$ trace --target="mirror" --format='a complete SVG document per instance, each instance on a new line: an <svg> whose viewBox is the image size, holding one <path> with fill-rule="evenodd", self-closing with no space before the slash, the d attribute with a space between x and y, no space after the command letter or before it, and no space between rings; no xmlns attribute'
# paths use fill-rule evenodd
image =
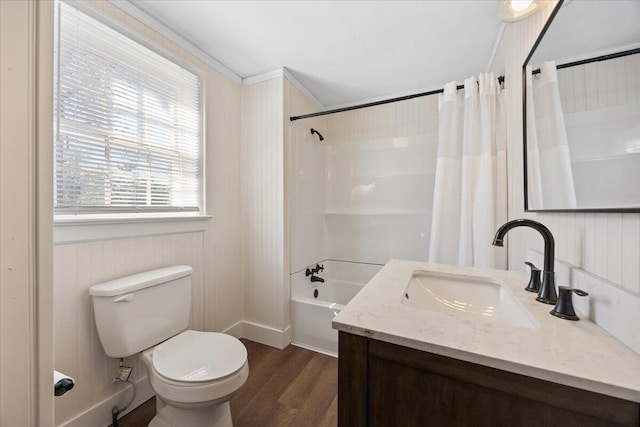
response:
<svg viewBox="0 0 640 427"><path fill-rule="evenodd" d="M525 211L635 212L640 212L640 4L637 0L621 1L564 0L558 3L523 66L523 94L525 113L524 135Z"/></svg>

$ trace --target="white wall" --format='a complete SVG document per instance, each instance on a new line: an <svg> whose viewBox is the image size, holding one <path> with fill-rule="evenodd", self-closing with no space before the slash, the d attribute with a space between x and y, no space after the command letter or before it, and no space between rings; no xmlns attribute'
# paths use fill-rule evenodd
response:
<svg viewBox="0 0 640 427"><path fill-rule="evenodd" d="M188 264L194 268L193 283L193 302L191 327L198 330L219 331L229 328L244 318L243 283L241 273L240 210L240 86L189 53L107 2L92 2L94 6L107 15L126 25L157 45L183 58L204 72L206 149L206 211L213 218L208 220L204 231L199 232L59 245L55 246L54 291L55 305L54 314L55 368L73 376L77 382L74 390L56 401L56 425L109 425L111 404L124 404L129 395L115 394L122 389L121 384L111 384L117 362L105 356L95 330L88 289L91 285L124 275L174 264ZM134 357L126 361L134 367L134 378L139 379L146 374L144 366ZM91 406L105 404L94 411Z"/></svg>
<svg viewBox="0 0 640 427"><path fill-rule="evenodd" d="M507 25L501 47L502 53L496 57L505 57L505 70L507 89L509 172L509 219L526 217L538 220L550 228L556 240L556 257L595 275L605 279L626 290L629 298L640 297L640 214L602 213L524 213L523 188L521 67L556 2L548 2L540 11L523 21ZM509 264L511 269L523 271L527 248L542 250L543 244L541 237L534 231L519 228L509 232ZM500 69L500 64L494 64L494 69Z"/></svg>
<svg viewBox="0 0 640 427"><path fill-rule="evenodd" d="M265 336L257 335L269 328L277 340L268 343L283 348L290 340L286 336L285 305L285 281L288 277L285 265L285 236L284 149L284 128L283 123L284 95L284 77L279 77L242 87L241 165L242 199L243 268L245 284L245 320L261 329L245 328L245 337L267 343Z"/></svg>
<svg viewBox="0 0 640 427"><path fill-rule="evenodd" d="M53 289L52 268L53 231L52 208L52 164L51 133L53 116L52 85L52 46L47 46L52 32L53 12L52 4L29 0L18 2L0 2L0 167L0 426L32 426L53 424L53 389L51 385L53 358L52 294Z"/></svg>
<svg viewBox="0 0 640 427"><path fill-rule="evenodd" d="M317 106L292 84L284 72L279 76L242 87L242 120L241 145L243 267L245 289L245 321L243 325L243 335L249 339L282 348L291 342L290 312L290 282L289 277L291 260L289 192L290 181L288 165L292 154L289 132L290 116L318 111Z"/></svg>
<svg viewBox="0 0 640 427"><path fill-rule="evenodd" d="M54 322L55 364L57 369L74 377L76 384L72 392L56 400L56 424L63 424L100 402L111 397L117 390L123 389L122 384L111 385L119 361L105 355L95 329L91 301L88 290L91 285L134 273L176 264L185 264L194 267L193 284L193 301L191 327L201 330L205 329L203 250L203 233L190 233L144 238L112 240L56 246L54 256ZM134 356L126 359L125 364L134 367L132 379L136 381L146 376L146 367ZM110 419L110 407L103 407L102 424L107 425ZM87 422L78 420L77 426Z"/></svg>
<svg viewBox="0 0 640 427"><path fill-rule="evenodd" d="M558 85L561 103L564 114L605 108L615 106L640 103L640 53L600 62L595 62L558 70Z"/></svg>
<svg viewBox="0 0 640 427"><path fill-rule="evenodd" d="M35 31L36 4L32 2L0 2L0 141L0 266L0 426L35 426L37 422L36 333L35 266L37 260L35 256L35 142Z"/></svg>

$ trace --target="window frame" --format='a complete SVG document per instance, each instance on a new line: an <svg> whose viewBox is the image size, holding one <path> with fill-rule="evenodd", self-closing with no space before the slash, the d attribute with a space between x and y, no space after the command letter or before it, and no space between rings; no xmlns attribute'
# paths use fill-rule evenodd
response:
<svg viewBox="0 0 640 427"><path fill-rule="evenodd" d="M192 211L175 209L159 210L140 210L136 212L135 207L129 211L123 212L117 209L109 209L99 212L93 209L87 212L65 213L54 209L55 243L69 243L78 241L105 240L104 231L91 229L108 227L112 229L115 239L130 236L164 234L180 232L181 227L186 232L204 230L206 224L202 221L211 218L207 213L206 196L206 103L205 96L207 92L206 83L206 71L178 53L143 34L113 16L91 4L74 0L56 0L55 9L54 58L54 72L52 76L54 91L54 103L58 102L57 89L59 70L61 10L62 4L75 9L166 59L194 74L199 82L198 110L200 121L198 136L199 154L198 164L199 174L198 211ZM151 29L149 33L156 34L159 41L165 40L177 50L184 51L171 40ZM58 129L58 115L54 114L54 121L53 137L55 146ZM86 238L77 239L77 231L71 231L76 225L87 234ZM156 223L150 227L143 226L138 230L122 225ZM52 175L52 184L54 188L53 197L56 198L55 180ZM160 232L159 225L167 228L166 232ZM70 233L74 236L71 240L65 236ZM184 227L174 224L184 222ZM173 222L174 226L165 227ZM123 233L126 228L131 231ZM125 15L133 19L130 15Z"/></svg>

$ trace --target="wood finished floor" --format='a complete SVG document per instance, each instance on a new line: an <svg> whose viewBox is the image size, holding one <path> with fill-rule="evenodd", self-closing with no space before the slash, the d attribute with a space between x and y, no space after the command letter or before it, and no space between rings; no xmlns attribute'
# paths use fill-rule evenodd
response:
<svg viewBox="0 0 640 427"><path fill-rule="evenodd" d="M240 390L231 400L231 409L234 427L293 427L314 426L322 427L337 426L337 359L291 345L281 350L243 339L242 340L247 349L250 371L248 380ZM119 427L146 427L155 414L155 397L130 413L119 421Z"/></svg>

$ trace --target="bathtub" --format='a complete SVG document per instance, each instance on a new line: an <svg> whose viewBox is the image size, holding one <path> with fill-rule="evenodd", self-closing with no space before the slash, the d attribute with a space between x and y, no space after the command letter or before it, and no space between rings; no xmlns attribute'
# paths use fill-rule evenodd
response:
<svg viewBox="0 0 640 427"><path fill-rule="evenodd" d="M334 356L338 355L338 332L331 327L332 320L344 307L383 266L379 265L326 260L318 263L324 265L325 270L317 275L325 279L325 283L311 282L305 275L305 268L291 276L292 291L291 312L292 334L292 344Z"/></svg>

